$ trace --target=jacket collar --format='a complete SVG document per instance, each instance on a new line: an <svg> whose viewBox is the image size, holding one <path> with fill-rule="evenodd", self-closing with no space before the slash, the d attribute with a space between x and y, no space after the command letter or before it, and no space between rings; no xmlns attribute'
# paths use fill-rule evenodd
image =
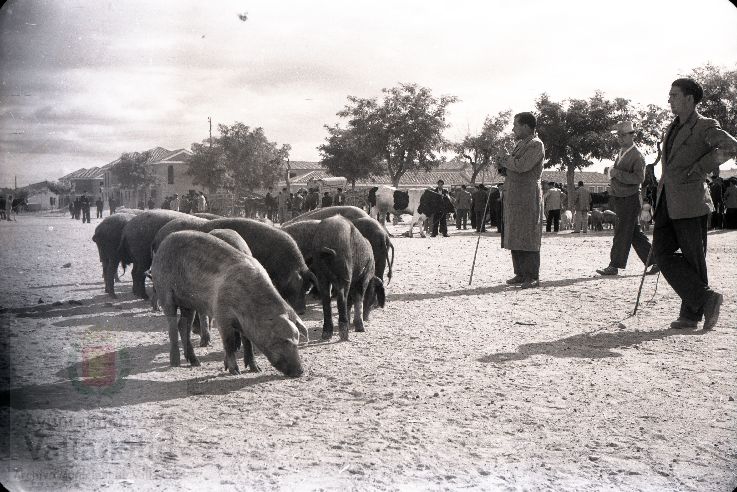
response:
<svg viewBox="0 0 737 492"><path fill-rule="evenodd" d="M677 131L674 141L670 150L670 154L665 154L668 150L664 147L664 156L666 164L669 159L675 154L686 140L690 137L697 122L700 117L700 115L695 109L684 122L677 127L675 119L670 125L666 133L666 137L664 141L664 145L666 143L672 131Z"/></svg>

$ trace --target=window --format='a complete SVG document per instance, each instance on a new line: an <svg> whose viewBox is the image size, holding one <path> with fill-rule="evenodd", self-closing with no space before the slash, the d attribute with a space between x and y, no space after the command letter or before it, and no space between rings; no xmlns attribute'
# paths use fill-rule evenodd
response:
<svg viewBox="0 0 737 492"><path fill-rule="evenodd" d="M167 180L168 184L174 184L174 169L173 165L169 165L167 169Z"/></svg>

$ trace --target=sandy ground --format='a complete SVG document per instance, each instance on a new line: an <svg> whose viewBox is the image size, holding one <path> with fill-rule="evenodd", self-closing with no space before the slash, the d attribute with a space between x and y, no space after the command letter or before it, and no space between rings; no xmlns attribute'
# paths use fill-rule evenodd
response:
<svg viewBox="0 0 737 492"><path fill-rule="evenodd" d="M169 368L165 317L131 295L130 273L122 277L117 301L105 297L96 249L91 239L94 227L65 217L21 216L16 223L0 223L2 393L0 412L5 440L0 457L0 481L12 490L202 490L384 490L732 490L737 484L737 306L737 232L710 233L708 262L713 287L726 295L720 322L713 332L669 330L667 325L677 314L679 301L662 278L646 277L639 316L618 324L633 309L642 267L633 252L628 267L618 278L596 278L594 270L607 264L612 232L583 235L564 233L543 236L542 288L522 291L503 285L512 274L509 253L499 248L498 234L482 237L474 282L467 286L477 236L451 227L451 238L396 238L396 267L386 309L375 311L365 333L351 333L350 342L320 342L321 310L314 302L304 317L314 341L300 350L307 372L299 379L284 378L258 353L263 372L229 376L222 370L222 347L216 331L212 347L195 348L203 366Z"/></svg>

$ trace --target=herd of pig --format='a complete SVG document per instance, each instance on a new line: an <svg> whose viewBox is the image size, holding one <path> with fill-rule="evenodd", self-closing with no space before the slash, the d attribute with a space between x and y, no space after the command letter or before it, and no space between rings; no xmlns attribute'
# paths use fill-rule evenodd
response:
<svg viewBox="0 0 737 492"><path fill-rule="evenodd" d="M133 293L147 300L146 278L151 279L151 301L154 309L160 307L167 318L170 344L170 366L180 365L180 339L186 360L193 366L199 365L191 340L193 322L199 321L200 346L209 345L211 323L216 322L225 352L224 367L232 374L239 374L235 353L243 345L245 366L251 371L260 371L253 354L254 344L275 368L288 376L297 377L304 373L298 349L301 334L307 341L309 333L298 315L305 312L305 298L311 291L320 296L324 315L322 339L331 339L334 329L331 300L336 299L340 339L347 340L351 307L354 311L353 326L360 333L373 308L385 306L384 273L387 268L387 280L391 280L394 250L386 228L357 207L337 206L313 210L278 227L252 219L226 218L204 213L191 215L169 210L123 210L106 218L98 225L92 238L97 246L102 267L106 293L114 297L118 266L132 266Z"/></svg>

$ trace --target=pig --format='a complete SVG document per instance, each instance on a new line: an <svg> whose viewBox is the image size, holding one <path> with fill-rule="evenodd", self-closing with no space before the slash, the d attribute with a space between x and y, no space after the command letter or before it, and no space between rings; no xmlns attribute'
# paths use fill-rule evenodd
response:
<svg viewBox="0 0 737 492"><path fill-rule="evenodd" d="M145 272L151 267L151 246L158 230L170 221L178 218L187 217L187 214L170 210L150 210L141 213L132 218L124 227L122 233L118 251L121 266L125 269L128 264L133 264L133 268L131 273L133 282L133 291L135 295L144 299L148 299L145 287Z"/></svg>
<svg viewBox="0 0 737 492"><path fill-rule="evenodd" d="M307 212L284 223L282 227L304 221L319 220L337 215L343 216L352 222L362 234L371 243L374 256L377 277L383 281L385 270L388 264L387 283L391 281L394 252L394 248L389 238L389 234L383 226L360 208L352 206L332 206L313 210ZM392 257L390 262L388 253L388 249L392 249Z"/></svg>
<svg viewBox="0 0 737 492"><path fill-rule="evenodd" d="M105 286L105 293L114 298L116 297L114 285L117 270L120 260L118 250L124 227L136 215L128 213L117 213L104 218L96 228L92 239L97 245L100 261L102 263L103 275Z"/></svg>
<svg viewBox="0 0 737 492"><path fill-rule="evenodd" d="M338 215L318 221L310 220L294 223L284 228L297 242L311 269L317 276L324 317L322 339L326 340L332 337L334 329L331 304L331 290L335 291L339 323L339 335L341 340L348 341L348 323L351 307L355 308L353 324L357 332L365 331L364 323L374 306L384 307L385 297L383 282L375 276L375 267L371 244L350 221Z"/></svg>
<svg viewBox="0 0 737 492"><path fill-rule="evenodd" d="M163 310L168 319L170 346L170 366L180 365L179 338L182 342L186 360L193 366L200 365L191 343L189 332L194 311L213 317L217 323L225 350L224 367L232 374L240 374L235 355L240 340L244 347L244 364L252 373L261 371L252 353L254 344L277 370L290 377L299 377L304 372L298 350L299 334L308 339L307 329L299 317L277 292L261 264L253 258L241 252L214 236L196 231L179 231L168 235L159 246L152 264L151 275ZM177 309L182 315L177 320Z"/></svg>

